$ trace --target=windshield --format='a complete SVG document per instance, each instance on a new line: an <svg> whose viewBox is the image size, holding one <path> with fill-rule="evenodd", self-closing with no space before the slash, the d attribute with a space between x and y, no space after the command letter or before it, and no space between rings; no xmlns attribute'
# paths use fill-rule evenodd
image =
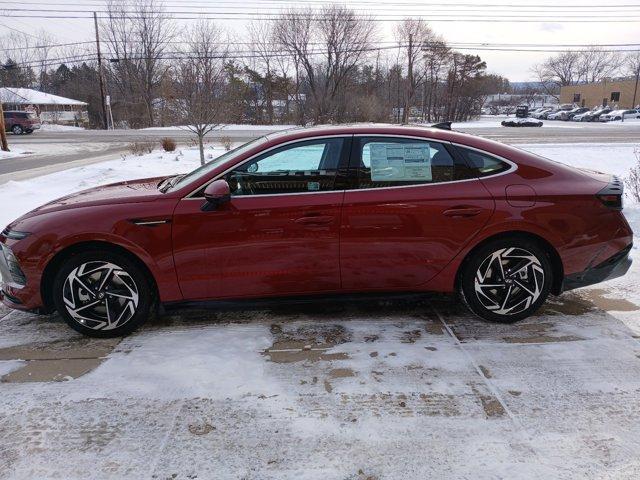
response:
<svg viewBox="0 0 640 480"><path fill-rule="evenodd" d="M169 190L174 190L179 189L189 184L206 175L219 165L226 161L228 161L248 151L258 145L266 141L266 135L255 139L227 152L184 176L169 188Z"/></svg>

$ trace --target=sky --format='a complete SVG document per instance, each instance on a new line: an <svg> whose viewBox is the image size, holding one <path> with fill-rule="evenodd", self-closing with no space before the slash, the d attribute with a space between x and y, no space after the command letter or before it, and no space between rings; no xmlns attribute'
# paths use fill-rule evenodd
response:
<svg viewBox="0 0 640 480"><path fill-rule="evenodd" d="M196 17L205 15L210 17L241 41L248 18L266 14L275 14L283 8L298 8L305 5L314 7L333 2L347 6L377 19L380 40L388 42L393 40L394 21L403 17L422 16L435 31L462 52L479 54L487 63L489 73L500 74L516 82L536 80L532 67L554 53L534 51L566 48L558 45L639 44L623 48L640 49L640 0L613 0L608 4L592 0L573 0L561 2L546 0L453 0L449 2L406 0L390 0L383 3L372 0L352 0L346 3L333 0L247 0L241 4L232 0L164 0L166 10L182 26L194 21ZM32 18L45 15L62 17L87 16L94 10L105 10L102 0L35 0L23 4L6 0L0 0L0 36L12 29L31 32L43 29L53 35L59 43L94 40L93 18ZM519 49L519 51L474 50L470 47L477 48ZM536 45L523 47L512 44Z"/></svg>

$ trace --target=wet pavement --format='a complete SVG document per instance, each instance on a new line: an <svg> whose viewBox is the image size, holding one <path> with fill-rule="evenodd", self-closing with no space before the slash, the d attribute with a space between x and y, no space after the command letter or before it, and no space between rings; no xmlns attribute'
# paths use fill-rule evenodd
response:
<svg viewBox="0 0 640 480"><path fill-rule="evenodd" d="M552 298L538 316L511 325L487 323L472 317L454 298L443 296L331 306L324 304L249 311L185 311L168 314L126 339L97 340L80 337L55 316L39 317L25 313L0 311L0 478L221 478L272 479L503 478L639 478L640 425L634 420L640 407L640 342L630 320L640 315L638 307L625 299L609 298L606 291L593 289Z"/></svg>

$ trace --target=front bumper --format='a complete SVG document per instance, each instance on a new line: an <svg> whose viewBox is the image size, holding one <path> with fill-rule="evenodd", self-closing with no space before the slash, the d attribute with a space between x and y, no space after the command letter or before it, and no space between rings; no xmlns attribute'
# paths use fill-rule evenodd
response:
<svg viewBox="0 0 640 480"><path fill-rule="evenodd" d="M566 291L598 283L622 276L628 271L632 263L632 260L629 255L633 244L629 244L626 248L615 254L599 264L577 273L565 276L563 282L562 291Z"/></svg>
<svg viewBox="0 0 640 480"><path fill-rule="evenodd" d="M21 308L23 303L15 294L23 289L26 285L26 280L22 271L9 247L4 244L0 244L0 301L13 308ZM15 262L11 266L9 262ZM10 260L6 259L9 254Z"/></svg>

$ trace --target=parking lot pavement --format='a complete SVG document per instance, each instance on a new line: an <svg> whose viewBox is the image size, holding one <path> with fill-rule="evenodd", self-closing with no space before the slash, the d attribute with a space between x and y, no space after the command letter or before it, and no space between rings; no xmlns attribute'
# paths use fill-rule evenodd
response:
<svg viewBox="0 0 640 480"><path fill-rule="evenodd" d="M324 305L253 311L180 312L168 315L122 341L87 339L72 332L56 316L40 317L24 313L0 311L0 459L0 478L217 478L275 479L544 478L639 478L640 424L635 420L640 407L640 346L637 333L621 320L597 307L605 304L635 319L638 307L629 302L610 305L602 294L568 294L550 302L539 316L511 325L485 323L473 318L451 297L430 296L424 299L328 307Z"/></svg>

